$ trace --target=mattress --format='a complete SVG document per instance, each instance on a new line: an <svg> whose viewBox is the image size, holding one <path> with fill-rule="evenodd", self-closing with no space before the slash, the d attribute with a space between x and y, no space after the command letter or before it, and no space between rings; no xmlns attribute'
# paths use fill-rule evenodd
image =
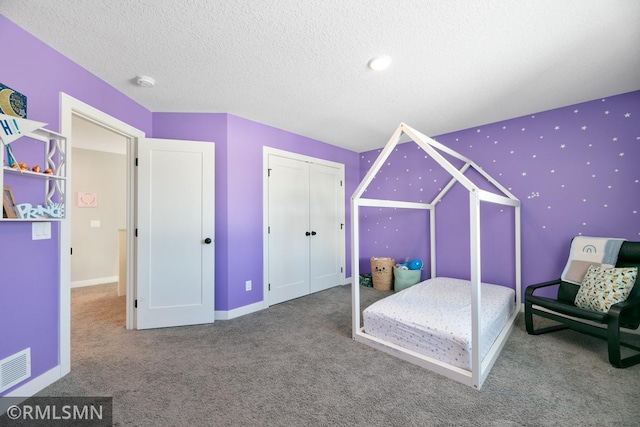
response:
<svg viewBox="0 0 640 427"><path fill-rule="evenodd" d="M363 311L363 320L365 333L448 364L471 371L472 334L471 325L471 281L445 277L439 277L427 280L376 302ZM481 326L480 351L481 360L486 355L515 308L515 290L506 287L492 284L481 283L481 307L480 322Z"/></svg>

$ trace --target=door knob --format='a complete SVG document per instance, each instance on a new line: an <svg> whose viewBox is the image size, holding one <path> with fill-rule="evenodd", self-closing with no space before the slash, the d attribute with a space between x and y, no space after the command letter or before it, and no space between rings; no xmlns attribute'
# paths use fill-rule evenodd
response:
<svg viewBox="0 0 640 427"><path fill-rule="evenodd" d="M305 231L305 236L310 236L311 234L308 230L306 233Z"/></svg>
<svg viewBox="0 0 640 427"><path fill-rule="evenodd" d="M204 241L205 244L211 244L212 240L211 238L206 238Z"/></svg>
<svg viewBox="0 0 640 427"><path fill-rule="evenodd" d="M315 236L317 234L314 230L313 232L312 230L311 235Z"/></svg>

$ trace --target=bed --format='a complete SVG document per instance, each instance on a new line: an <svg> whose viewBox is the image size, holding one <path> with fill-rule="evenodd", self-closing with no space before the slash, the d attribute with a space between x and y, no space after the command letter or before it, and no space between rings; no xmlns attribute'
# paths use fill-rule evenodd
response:
<svg viewBox="0 0 640 427"><path fill-rule="evenodd" d="M437 277L420 283L376 302L363 311L364 331L370 335L448 364L471 371L472 338L471 317L471 286L468 280L445 277ZM480 319L480 358L484 358L499 334L508 321L515 308L515 291L504 286L481 283L481 304L483 308Z"/></svg>
<svg viewBox="0 0 640 427"><path fill-rule="evenodd" d="M463 243L459 248L468 248L470 280L462 284L455 279L440 278L402 291L362 311L358 281L352 287L352 337L357 341L480 390L506 342L513 327L521 302L521 226L520 201L505 187L469 158L406 125L401 123L361 181L351 197L352 277L359 278L360 262L369 259L370 255L360 256L360 208L416 209L429 211L429 219L422 232L430 241L427 277L437 278L437 240L447 236L436 238L438 207L453 187L460 185L468 192L469 232L468 245ZM450 175L450 181L443 187L438 188L434 197L430 203L388 199L384 193L378 198L365 197L365 192L404 136L416 144L434 161ZM504 258L507 262L504 267L513 270L513 277L506 279L505 287L483 284L480 206L487 203L513 209L513 222L504 217L505 233L512 238L512 252ZM377 311L385 308L395 314L384 316ZM500 303L494 301L493 293L502 294ZM426 317L433 316L439 320L438 326ZM444 286L448 289L444 294L436 290ZM401 308L387 308L395 304L403 304ZM451 160L456 160L457 167Z"/></svg>

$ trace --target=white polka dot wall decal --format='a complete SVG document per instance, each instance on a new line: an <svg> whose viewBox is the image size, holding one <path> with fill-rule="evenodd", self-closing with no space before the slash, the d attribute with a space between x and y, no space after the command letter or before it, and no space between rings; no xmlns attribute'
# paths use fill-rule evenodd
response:
<svg viewBox="0 0 640 427"><path fill-rule="evenodd" d="M637 211L635 210L631 212L633 212L633 214L637 214Z"/></svg>
<svg viewBox="0 0 640 427"><path fill-rule="evenodd" d="M581 127L581 131L582 129L583 131L587 129L587 127L588 126L584 125Z"/></svg>
<svg viewBox="0 0 640 427"><path fill-rule="evenodd" d="M495 139L494 144L498 144L498 141L496 140Z"/></svg>
<svg viewBox="0 0 640 427"><path fill-rule="evenodd" d="M617 137L613 137L612 140L613 142L617 142L618 140L618 138Z"/></svg>
<svg viewBox="0 0 640 427"><path fill-rule="evenodd" d="M478 128L476 132L479 133L482 131L479 129Z"/></svg>
<svg viewBox="0 0 640 427"><path fill-rule="evenodd" d="M606 204L604 204L603 207L606 208L609 206Z"/></svg>
<svg viewBox="0 0 640 427"><path fill-rule="evenodd" d="M564 188L566 186L563 184L561 184L561 188Z"/></svg>
<svg viewBox="0 0 640 427"><path fill-rule="evenodd" d="M631 114L628 112L624 114L624 117L627 118L631 117Z"/></svg>
<svg viewBox="0 0 640 427"><path fill-rule="evenodd" d="M508 127L504 126L502 128L503 130L507 128Z"/></svg>
<svg viewBox="0 0 640 427"><path fill-rule="evenodd" d="M606 115L608 115L610 113L607 109L604 113Z"/></svg>
<svg viewBox="0 0 640 427"><path fill-rule="evenodd" d="M532 119L536 117L537 116L533 115L531 117Z"/></svg>
<svg viewBox="0 0 640 427"><path fill-rule="evenodd" d="M592 174L592 178L596 178L596 174Z"/></svg>
<svg viewBox="0 0 640 427"><path fill-rule="evenodd" d="M560 129L560 126L554 126L556 127L553 129L558 130Z"/></svg>
<svg viewBox="0 0 640 427"><path fill-rule="evenodd" d="M534 154L533 153L532 158L536 158L537 156L538 155Z"/></svg>
<svg viewBox="0 0 640 427"><path fill-rule="evenodd" d="M560 147L562 149L566 148L566 145L565 144L561 144Z"/></svg>
<svg viewBox="0 0 640 427"><path fill-rule="evenodd" d="M522 176L526 176L528 174L526 172L522 172Z"/></svg>
<svg viewBox="0 0 640 427"><path fill-rule="evenodd" d="M511 149L510 154L514 154L514 150L512 150Z"/></svg>
<svg viewBox="0 0 640 427"><path fill-rule="evenodd" d="M620 158L621 157L625 155L624 152L620 152L622 153L619 153Z"/></svg>
<svg viewBox="0 0 640 427"><path fill-rule="evenodd" d="M580 110L576 109L575 108L574 113L578 113L579 111Z"/></svg>
<svg viewBox="0 0 640 427"><path fill-rule="evenodd" d="M585 222L583 222L582 225L585 226L588 224Z"/></svg>
<svg viewBox="0 0 640 427"><path fill-rule="evenodd" d="M586 164L589 165L592 163L589 161L587 161Z"/></svg>
<svg viewBox="0 0 640 427"><path fill-rule="evenodd" d="M555 173L555 170L553 169L549 172L551 173Z"/></svg>
<svg viewBox="0 0 640 427"><path fill-rule="evenodd" d="M619 172L619 169L614 169L614 171L615 173Z"/></svg>
<svg viewBox="0 0 640 427"><path fill-rule="evenodd" d="M609 185L608 188L611 189L612 187L613 186Z"/></svg>
<svg viewBox="0 0 640 427"><path fill-rule="evenodd" d="M584 199L581 201L586 202L587 202L587 199Z"/></svg>
<svg viewBox="0 0 640 427"><path fill-rule="evenodd" d="M549 206L548 205L547 209L551 209L553 207Z"/></svg>
<svg viewBox="0 0 640 427"><path fill-rule="evenodd" d="M543 225L542 228L545 229L546 229L546 225Z"/></svg>
<svg viewBox="0 0 640 427"><path fill-rule="evenodd" d="M521 131L525 131L527 129L523 127L522 129L521 127Z"/></svg>

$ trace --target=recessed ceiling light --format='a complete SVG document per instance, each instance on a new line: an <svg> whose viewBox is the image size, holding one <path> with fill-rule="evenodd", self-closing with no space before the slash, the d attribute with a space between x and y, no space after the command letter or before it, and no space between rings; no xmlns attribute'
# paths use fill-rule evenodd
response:
<svg viewBox="0 0 640 427"><path fill-rule="evenodd" d="M150 88L155 86L155 81L153 78L146 76L140 75L138 76L137 76L135 80L138 85L142 87L148 87Z"/></svg>
<svg viewBox="0 0 640 427"><path fill-rule="evenodd" d="M389 67L392 61L391 57L387 55L382 55L372 58L368 63L368 67L372 70L377 71L381 71Z"/></svg>

